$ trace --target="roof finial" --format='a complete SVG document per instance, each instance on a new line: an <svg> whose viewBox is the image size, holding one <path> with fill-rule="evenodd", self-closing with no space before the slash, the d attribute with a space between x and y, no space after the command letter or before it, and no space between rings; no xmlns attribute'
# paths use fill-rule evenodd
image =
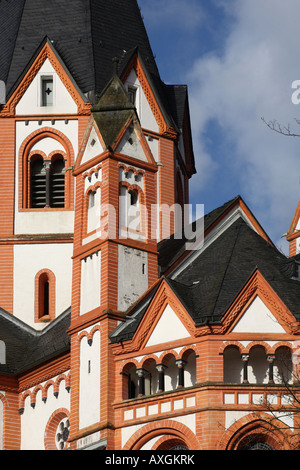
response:
<svg viewBox="0 0 300 470"><path fill-rule="evenodd" d="M112 60L114 69L114 74L118 75L118 71L119 59L118 57L114 57Z"/></svg>

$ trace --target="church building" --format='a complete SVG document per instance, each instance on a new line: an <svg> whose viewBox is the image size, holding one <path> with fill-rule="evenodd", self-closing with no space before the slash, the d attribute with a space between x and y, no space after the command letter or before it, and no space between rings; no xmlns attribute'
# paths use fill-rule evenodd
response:
<svg viewBox="0 0 300 470"><path fill-rule="evenodd" d="M6 90L0 87L0 366L0 450L152 450L291 450L299 447L298 370L300 346L300 205L295 211L287 236L290 246L290 257L280 253L240 195L190 223L185 209L189 204L189 180L196 177L187 86L162 82L137 0L7 0L0 2L0 79Z"/></svg>

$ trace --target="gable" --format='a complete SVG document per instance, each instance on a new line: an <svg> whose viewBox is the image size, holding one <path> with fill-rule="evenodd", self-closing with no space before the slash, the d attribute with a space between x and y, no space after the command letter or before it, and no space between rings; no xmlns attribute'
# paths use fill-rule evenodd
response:
<svg viewBox="0 0 300 470"><path fill-rule="evenodd" d="M179 340L190 337L190 334L182 322L173 310L169 304L167 304L160 318L147 342L146 347L153 346L167 342Z"/></svg>
<svg viewBox="0 0 300 470"><path fill-rule="evenodd" d="M48 114L66 114L77 113L77 106L68 90L66 88L53 66L48 58L47 58L28 87L18 103L15 110L17 115L31 115L47 113ZM53 81L53 89L51 92L53 96L53 105L45 107L42 102L42 81L48 77L50 77Z"/></svg>
<svg viewBox="0 0 300 470"><path fill-rule="evenodd" d="M129 91L132 89L135 91L135 105L138 117L139 117L142 127L151 131L155 132L159 132L159 127L157 121L141 84L134 69L132 69L124 84L126 90Z"/></svg>
<svg viewBox="0 0 300 470"><path fill-rule="evenodd" d="M261 299L259 296L256 296L246 310L233 329L232 332L245 333L285 333L284 329L280 323L269 309Z"/></svg>
<svg viewBox="0 0 300 470"><path fill-rule="evenodd" d="M86 139L83 145L78 157L78 161L75 166L77 166L88 162L97 156L104 152L104 147L93 121L91 122L87 130L87 134Z"/></svg>
<svg viewBox="0 0 300 470"><path fill-rule="evenodd" d="M152 164L155 164L155 160L151 152L150 148L137 119L133 117L132 121L128 123L126 128L124 128L124 133L116 144L116 149L114 150L118 153L137 160Z"/></svg>
<svg viewBox="0 0 300 470"><path fill-rule="evenodd" d="M8 100L1 110L1 114L5 117L12 116L16 113L19 115L61 115L72 114L89 115L91 106L74 81L69 72L54 48L53 44L48 40L46 40L37 51L29 66L24 71ZM45 104L42 97L47 96L42 92L43 86L42 81L45 85L44 90L50 88L52 92L51 96L52 98L51 103L48 99ZM50 87L48 87L49 79L52 80Z"/></svg>

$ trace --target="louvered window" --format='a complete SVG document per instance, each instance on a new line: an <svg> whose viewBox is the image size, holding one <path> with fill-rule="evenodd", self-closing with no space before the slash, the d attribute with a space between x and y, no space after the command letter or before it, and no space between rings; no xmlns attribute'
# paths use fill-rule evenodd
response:
<svg viewBox="0 0 300 470"><path fill-rule="evenodd" d="M51 165L50 190L51 194L50 199L50 206L54 208L60 208L64 207L65 197L65 164L63 158L57 158Z"/></svg>
<svg viewBox="0 0 300 470"><path fill-rule="evenodd" d="M31 196L31 208L43 208L47 207L56 208L63 208L65 205L65 163L62 157L55 158L52 163L45 161L40 157L35 156L31 161L31 184L30 188Z"/></svg>
<svg viewBox="0 0 300 470"><path fill-rule="evenodd" d="M39 158L31 161L31 208L41 208L45 207L46 203L46 171L44 167L44 163L42 158Z"/></svg>

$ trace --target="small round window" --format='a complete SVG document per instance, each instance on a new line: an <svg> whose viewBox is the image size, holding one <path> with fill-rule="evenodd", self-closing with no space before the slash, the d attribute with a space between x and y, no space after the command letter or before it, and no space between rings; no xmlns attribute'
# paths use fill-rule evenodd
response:
<svg viewBox="0 0 300 470"><path fill-rule="evenodd" d="M69 420L68 418L64 418L59 424L57 428L55 440L56 441L56 445L58 450L62 450L66 448L69 435L70 431L70 425Z"/></svg>

